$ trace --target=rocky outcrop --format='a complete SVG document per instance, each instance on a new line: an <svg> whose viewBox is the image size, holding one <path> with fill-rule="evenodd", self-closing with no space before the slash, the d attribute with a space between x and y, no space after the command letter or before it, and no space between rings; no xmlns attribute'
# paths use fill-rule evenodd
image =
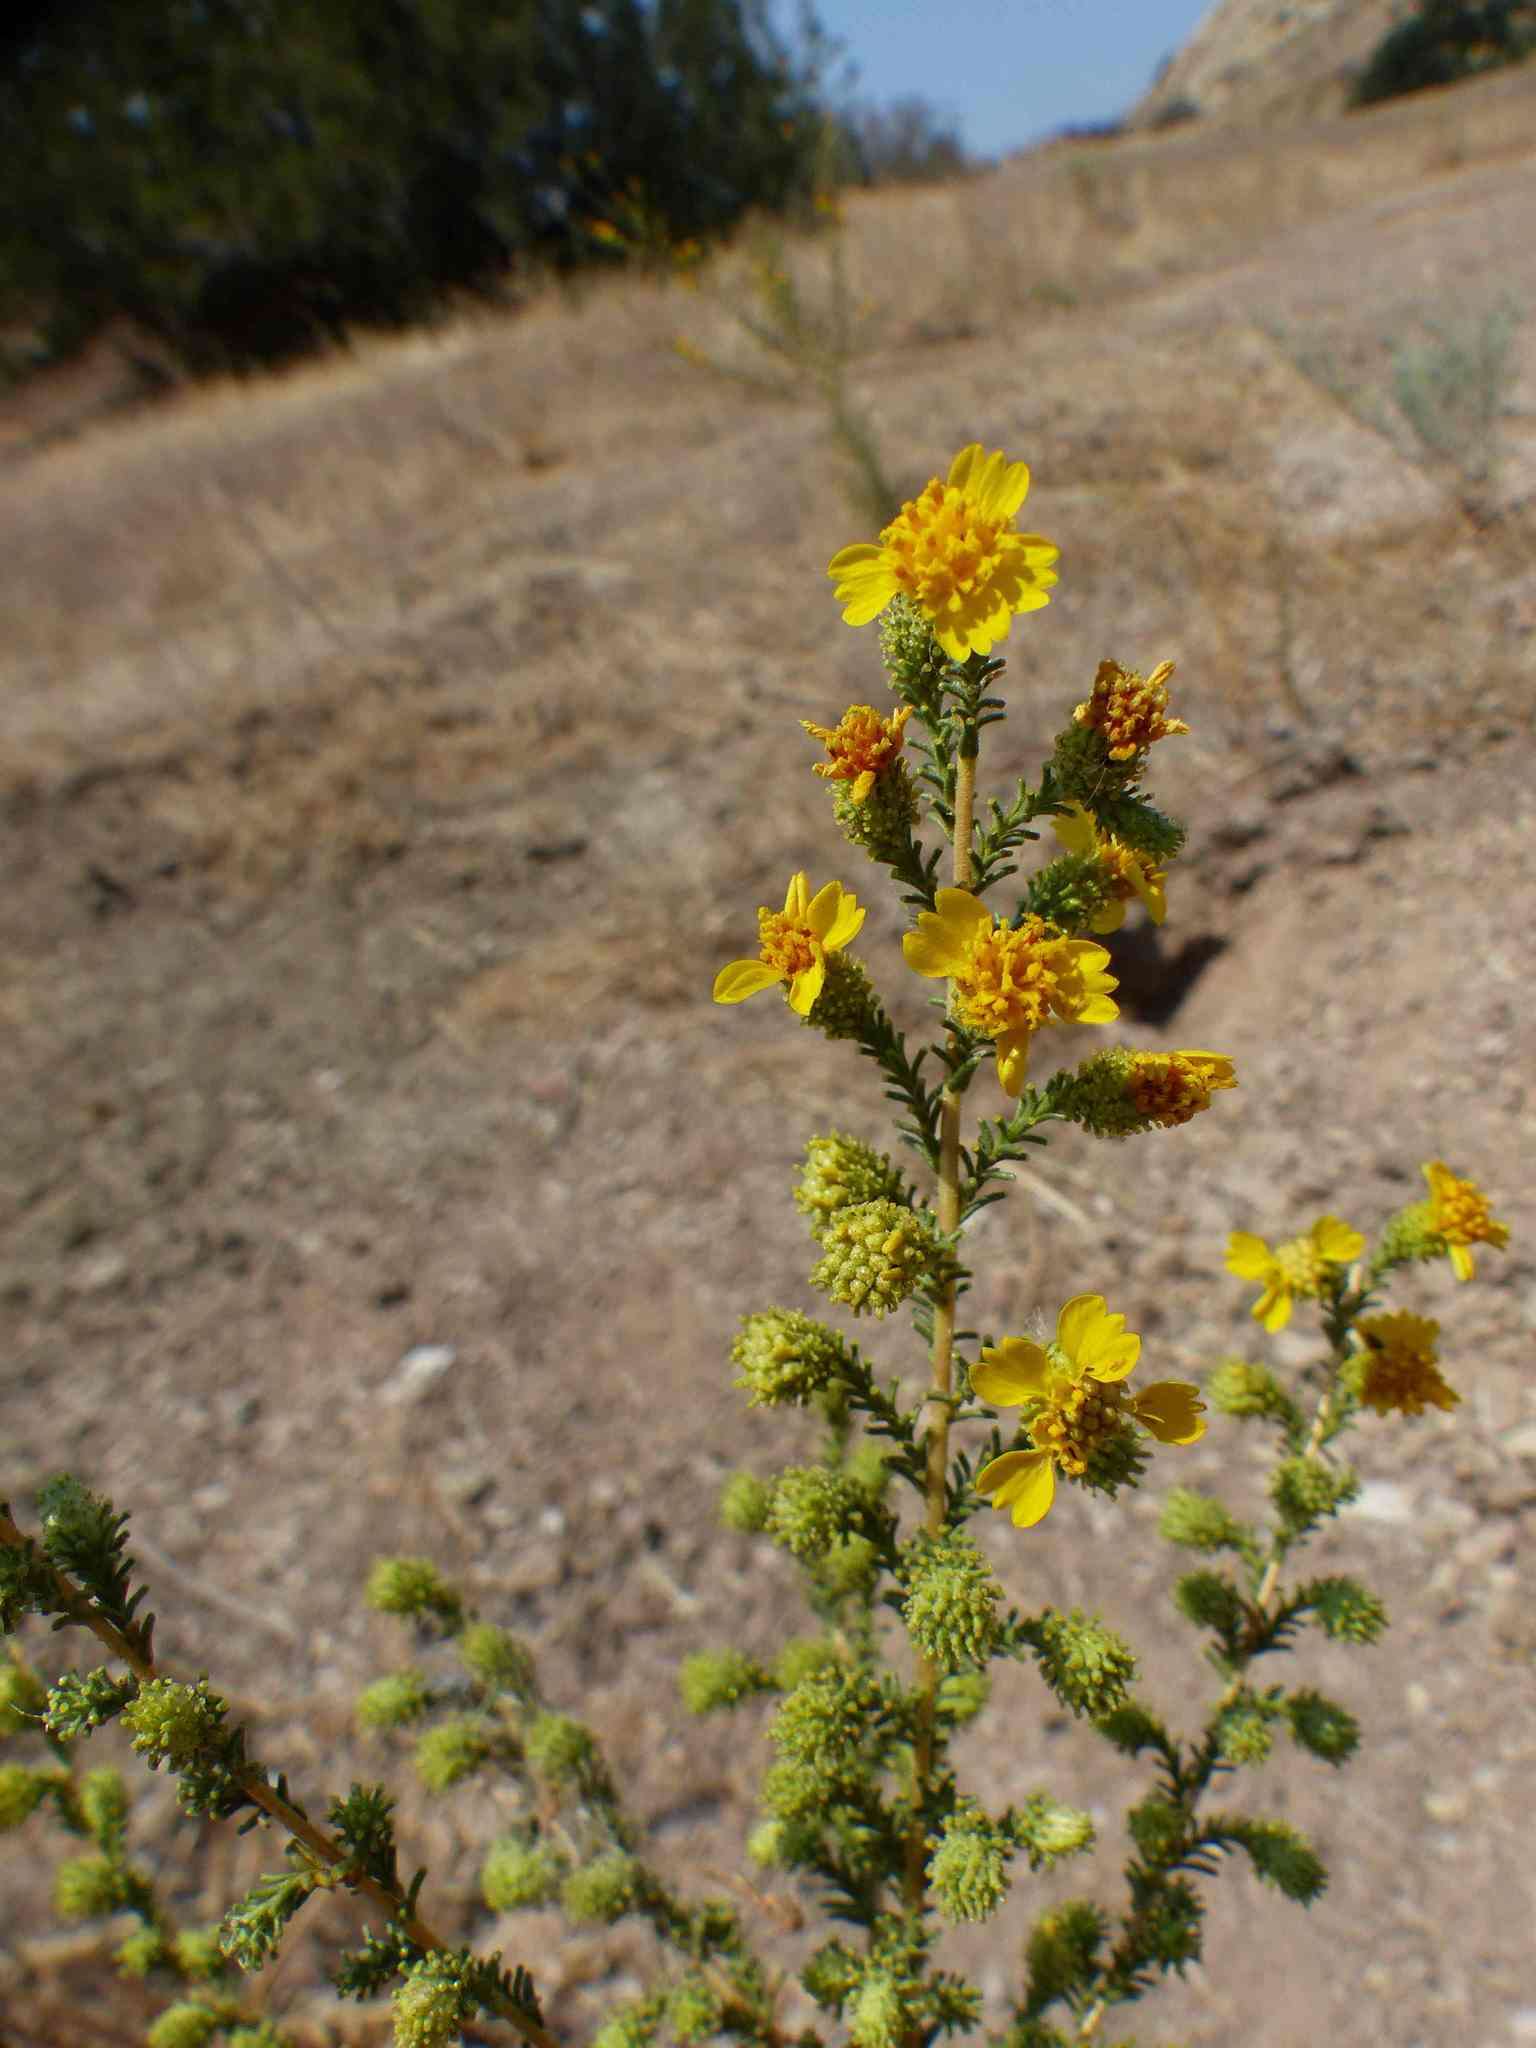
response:
<svg viewBox="0 0 1536 2048"><path fill-rule="evenodd" d="M1128 125L1145 129L1194 118L1231 122L1269 123L1336 112L1345 104L1353 79L1392 24L1412 12L1411 0L1216 0L1187 42L1128 116Z"/></svg>

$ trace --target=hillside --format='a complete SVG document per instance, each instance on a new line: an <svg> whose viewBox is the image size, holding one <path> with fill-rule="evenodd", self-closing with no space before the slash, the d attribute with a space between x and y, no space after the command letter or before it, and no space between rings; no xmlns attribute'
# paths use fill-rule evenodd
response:
<svg viewBox="0 0 1536 2048"><path fill-rule="evenodd" d="M1203 119L1227 123L1290 124L1343 111L1353 78L1394 23L1412 11L1408 0L1217 0L1129 117L1130 126L1146 127L1194 113Z"/></svg>
<svg viewBox="0 0 1536 2048"><path fill-rule="evenodd" d="M351 1699L400 1647L357 1592L379 1550L429 1553L538 1647L549 1692L593 1720L677 1872L738 1868L761 1722L680 1724L676 1662L706 1643L761 1647L801 1617L785 1562L717 1526L721 1477L784 1456L784 1437L733 1392L725 1353L742 1310L804 1297L807 1239L785 1196L805 1129L885 1130L875 1078L766 1002L719 1011L707 991L794 869L848 873L801 727L881 690L874 637L839 624L824 564L869 529L822 407L743 338L752 274L736 256L688 293L637 278L376 347L276 380L201 390L42 448L15 438L0 477L0 795L4 816L0 1493L18 1503L63 1463L131 1509L168 1659L259 1706L261 1748L306 1794L349 1775L400 1778L406 1859L432 1861L434 1914L467 1890L485 1820L472 1799L426 1810L396 1762L352 1734ZM1202 2048L1522 2042L1531 2034L1532 1610L1520 1568L1536 1546L1535 1046L1520 908L1536 885L1536 67L1350 118L1200 124L1032 153L973 183L854 200L841 236L780 252L806 303L850 315L849 390L899 488L911 492L972 437L1031 462L1030 518L1063 548L1054 601L1006 643L1012 722L988 778L1031 769L1104 658L1178 661L1175 708L1194 728L1159 764L1158 794L1192 826L1162 938L1121 946L1130 1042L1225 1050L1242 1083L1198 1123L1119 1154L1060 1139L983 1233L998 1259L973 1305L978 1328L1025 1328L1075 1290L1106 1287L1173 1374L1250 1345L1249 1290L1220 1272L1230 1228L1287 1238L1327 1207L1370 1221L1416 1196L1421 1161L1443 1157L1488 1186L1513 1240L1465 1290L1427 1273L1413 1306L1443 1319L1460 1410L1364 1433L1361 1498L1318 1559L1357 1562L1395 1624L1364 1657L1309 1648L1308 1676L1361 1718L1364 1756L1337 1780L1287 1747L1253 1793L1316 1838L1335 1878L1313 1913L1257 1902L1245 1877L1217 1887L1208 1967L1156 1991L1133 2031ZM1154 1698L1176 1661L1154 1487L1118 1522L1075 1494L1033 1540L985 1527L1011 1599L1092 1606L1146 1647ZM142 2012L90 1929L58 1936L24 1855L0 1879L0 2009L23 2048L139 2042ZM1042 1784L1111 1813L1130 1775L1079 1744L1021 1669L967 1757L998 1806ZM581 1936L467 1907L454 1933L534 1962L553 2026L583 2041L640 1954L631 1930ZM335 2013L301 1941L271 1984L275 2015L303 2042L387 2039L378 2013ZM274 1854L265 1839L204 1836L191 1854L189 1914L208 1918ZM886 908L860 942L905 1022L924 1018ZM1214 1429L1176 1476L1244 1488L1248 1454ZM956 1944L999 2012L1017 1932ZM180 1870L191 1838L155 1779L149 1851ZM869 1348L895 1374L912 1362L886 1326ZM692 368L678 333L732 374Z"/></svg>

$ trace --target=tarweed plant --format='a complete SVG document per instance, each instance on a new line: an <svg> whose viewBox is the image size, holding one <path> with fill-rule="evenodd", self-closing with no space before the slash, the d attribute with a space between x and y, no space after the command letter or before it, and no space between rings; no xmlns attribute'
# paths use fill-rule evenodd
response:
<svg viewBox="0 0 1536 2048"><path fill-rule="evenodd" d="M1256 1340L1310 1318L1316 1339L1302 1367L1229 1356L1198 1384L1147 1361L1123 1285L1090 1254L1031 1328L967 1329L974 1220L1065 1124L1108 1142L1107 1173L1203 1114L1228 1115L1239 1074L1220 1049L1115 1044L1116 981L1103 939L1129 916L1176 917L1183 830L1148 794L1157 751L1190 729L1174 708L1170 660L1141 673L1108 654L1065 715L1036 780L981 794L983 739L1008 712L1002 646L1056 586L1056 543L1019 527L1028 469L974 443L878 531L829 566L849 626L879 625L884 701L802 719L841 839L861 879L798 868L757 915L756 947L718 969L714 1001L783 1000L788 1028L814 1030L875 1063L895 1111L893 1142L838 1128L809 1136L792 1190L825 1318L774 1304L747 1307L728 1353L749 1408L811 1410L821 1435L812 1457L725 1483L720 1516L795 1560L814 1625L770 1655L724 1644L689 1656L679 1686L691 1714L769 1708L750 1881L728 1897L685 1898L652 1863L592 1730L543 1694L532 1648L471 1606L426 1558L381 1560L366 1597L410 1632L408 1657L359 1696L359 1733L404 1747L426 1797L493 1782L504 1827L484 1849L478 1896L493 1914L557 1905L573 1923L647 1922L668 1960L602 2023L599 2048L726 2039L773 2048L911 2048L983 2027L1008 2048L1123 2040L1121 2009L1205 1956L1205 1890L1236 1854L1282 1897L1308 1907L1328 1882L1321 1856L1292 1822L1229 1804L1230 1783L1286 1739L1332 1770L1351 1760L1365 1732L1351 1709L1277 1662L1316 1630L1335 1643L1370 1646L1387 1626L1382 1602L1349 1572L1307 1573L1306 1546L1358 1493L1347 1443L1362 1425L1408 1427L1458 1406L1435 1319L1387 1302L1403 1269L1428 1262L1463 1284L1509 1234L1461 1163L1426 1162L1424 1196L1367 1231L1333 1213L1231 1234L1225 1266L1249 1291ZM562 2039L538 2001L539 1954L482 1956L436 1932L423 1872L403 1873L389 1792L366 1783L309 1803L256 1757L221 1693L160 1664L120 1511L73 1477L44 1487L34 1534L0 1511L0 1626L13 1635L30 1616L93 1640L103 1659L46 1680L15 1644L0 1681L0 1828L57 1823L78 1846L54 1877L60 1914L119 1925L116 1968L165 1990L150 2048L273 2048L281 2021L254 2017L237 1978L271 1959L315 1893L349 1891L371 1922L334 1974L346 1996L392 1996L395 2041L426 2048L496 2024L540 2048ZM1144 1690L1134 1647L1092 1612L1031 1604L1031 1554L1094 1493L1113 1510L1208 1434L1246 1429L1268 1446L1263 1514L1178 1482L1162 1492L1161 1534L1192 1557L1172 1590L1196 1651L1189 1688L1160 1701ZM946 1952L947 1929L992 1923L1015 1888L1094 1849L1095 1821L1045 1784L1001 1805L984 1772L962 1778L954 1738L985 1711L998 1664L1025 1664L1091 1741L1141 1762L1122 1875L1035 1910L1000 2013ZM128 1847L133 1799L122 1776L80 1769L81 1743L116 1722L149 1768L173 1775L186 1813L284 1835L285 1853L213 1930L182 1930ZM896 889L908 917L896 974L931 985L937 1022L920 1044L899 1028L860 949L868 873ZM1065 1023L1102 1032L1097 1051L1052 1070L1049 1051ZM995 1513L1001 1541L981 1547L971 1524Z"/></svg>

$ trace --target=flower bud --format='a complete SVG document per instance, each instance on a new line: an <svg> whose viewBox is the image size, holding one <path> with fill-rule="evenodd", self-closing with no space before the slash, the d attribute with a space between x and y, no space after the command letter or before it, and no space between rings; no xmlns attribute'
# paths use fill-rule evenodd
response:
<svg viewBox="0 0 1536 2048"><path fill-rule="evenodd" d="M841 950L827 954L825 961L825 978L820 992L803 1022L831 1040L860 1041L868 1035L879 1013L879 1000L867 971L859 961Z"/></svg>
<svg viewBox="0 0 1536 2048"><path fill-rule="evenodd" d="M909 2032L910 2022L906 2004L895 1980L884 1972L876 1970L865 1977L853 1999L848 2019L850 2038L857 2048L899 2048Z"/></svg>
<svg viewBox="0 0 1536 2048"><path fill-rule="evenodd" d="M48 1780L45 1774L20 1764L0 1764L0 1833L22 1826L38 1806L47 1788Z"/></svg>
<svg viewBox="0 0 1536 2048"><path fill-rule="evenodd" d="M430 1689L423 1674L413 1668L379 1678L364 1689L355 1702L354 1713L359 1728L369 1731L379 1731L403 1726L422 1717L429 1709L431 1702Z"/></svg>
<svg viewBox="0 0 1536 2048"><path fill-rule="evenodd" d="M846 1350L836 1332L800 1312L785 1310L771 1310L746 1316L731 1348L731 1362L740 1369L735 1385L749 1392L749 1406L803 1405L834 1378L846 1359Z"/></svg>
<svg viewBox="0 0 1536 2048"><path fill-rule="evenodd" d="M879 635L883 661L895 694L919 709L936 709L948 660L933 634L931 622L921 608L903 594L896 595L880 615Z"/></svg>
<svg viewBox="0 0 1536 2048"><path fill-rule="evenodd" d="M417 1773L429 1791L444 1792L474 1774L490 1755L492 1747L490 1732L482 1719L463 1716L445 1721L427 1731L417 1743L413 1759Z"/></svg>
<svg viewBox="0 0 1536 2048"><path fill-rule="evenodd" d="M946 1672L968 1664L985 1665L999 1637L997 1611L1002 1592L984 1558L968 1536L953 1531L937 1542L919 1536L909 1548L904 1561L907 1592L902 1611L910 1636L920 1653Z"/></svg>
<svg viewBox="0 0 1536 2048"><path fill-rule="evenodd" d="M458 1595L429 1559L403 1557L377 1560L370 1571L365 1593L366 1602L377 1611L417 1620L432 1618L452 1633L462 1622L462 1605Z"/></svg>
<svg viewBox="0 0 1536 2048"><path fill-rule="evenodd" d="M1037 1660L1044 1679L1058 1698L1075 1714L1097 1720L1122 1703L1137 1670L1136 1659L1124 1641L1094 1617L1088 1617L1075 1607L1068 1616L1048 1609L1032 1631Z"/></svg>
<svg viewBox="0 0 1536 2048"><path fill-rule="evenodd" d="M881 775L863 801L856 800L848 790L840 787L834 795L834 818L849 843L862 849L872 860L891 865L901 860L911 844L920 811L908 764L900 759L885 773Z"/></svg>
<svg viewBox="0 0 1536 2048"><path fill-rule="evenodd" d="M571 1717L555 1713L545 1713L538 1716L527 1731L525 1744L528 1761L543 1777L555 1784L576 1785L593 1771L597 1762L594 1741L589 1731Z"/></svg>
<svg viewBox="0 0 1536 2048"><path fill-rule="evenodd" d="M210 1691L205 1677L189 1685L161 1677L142 1684L135 1698L123 1710L122 1720L133 1732L133 1749L146 1756L154 1767L165 1761L179 1769L192 1762L203 1748L218 1739L228 1703Z"/></svg>
<svg viewBox="0 0 1536 2048"><path fill-rule="evenodd" d="M751 1473L740 1471L731 1475L723 1485L719 1500L719 1515L723 1526L742 1533L756 1533L764 1528L772 1496L769 1485Z"/></svg>
<svg viewBox="0 0 1536 2048"><path fill-rule="evenodd" d="M56 1868L54 1882L54 1907L60 1918L82 1920L115 1912L122 1899L121 1871L116 1864L103 1857L83 1857L66 1860Z"/></svg>
<svg viewBox="0 0 1536 2048"><path fill-rule="evenodd" d="M118 1972L125 1977L143 1979L154 1969L164 1965L169 1955L164 1938L157 1928L148 1924L141 1924L133 1929L122 1941L114 1953L113 1959Z"/></svg>
<svg viewBox="0 0 1536 2048"><path fill-rule="evenodd" d="M484 1686L527 1695L535 1685L535 1670L533 1654L528 1645L508 1631L493 1624L477 1622L468 1625L457 1640L458 1653L466 1669Z"/></svg>
<svg viewBox="0 0 1536 2048"><path fill-rule="evenodd" d="M219 2030L221 2023L219 2015L200 2003L185 2002L170 2007L155 2020L145 2036L147 2048L205 2048Z"/></svg>
<svg viewBox="0 0 1536 2048"><path fill-rule="evenodd" d="M36 1729L41 1721L47 1698L47 1690L38 1676L25 1665L8 1661L0 1665L0 1738Z"/></svg>
<svg viewBox="0 0 1536 2048"><path fill-rule="evenodd" d="M679 1687L684 1703L690 1712L700 1715L739 1704L742 1700L768 1689L771 1683L766 1673L749 1657L734 1648L716 1651L706 1650L691 1654L684 1661L679 1674Z"/></svg>
<svg viewBox="0 0 1536 2048"><path fill-rule="evenodd" d="M848 1532L863 1503L859 1488L844 1474L822 1466L788 1468L778 1476L765 1522L766 1533L777 1543L804 1560L822 1557Z"/></svg>
<svg viewBox="0 0 1536 2048"><path fill-rule="evenodd" d="M812 1137L807 1144L805 1164L793 1197L796 1206L808 1219L811 1235L824 1244L831 1220L847 1209L879 1200L905 1205L906 1187L902 1176L888 1157L850 1135L835 1131Z"/></svg>
<svg viewBox="0 0 1536 2048"><path fill-rule="evenodd" d="M623 1850L612 1850L571 1872L562 1887L561 1900L563 1910L571 1919L613 1923L638 1904L643 1888L643 1872L636 1858Z"/></svg>
<svg viewBox="0 0 1536 2048"><path fill-rule="evenodd" d="M915 1213L891 1200L876 1200L843 1210L830 1220L823 1237L825 1253L812 1272L810 1283L857 1314L867 1314L880 1318L909 1298L938 1267L941 1251L929 1225Z"/></svg>
<svg viewBox="0 0 1536 2048"><path fill-rule="evenodd" d="M1213 1407L1220 1412L1237 1418L1266 1418L1285 1414L1291 1405L1273 1374L1264 1366L1233 1357L1221 1361L1210 1374L1205 1390Z"/></svg>
<svg viewBox="0 0 1536 2048"><path fill-rule="evenodd" d="M540 1906L552 1896L559 1879L558 1867L547 1849L516 1835L505 1835L492 1842L480 1869L480 1890L486 1906L495 1913Z"/></svg>
<svg viewBox="0 0 1536 2048"><path fill-rule="evenodd" d="M215 1926L181 1931L173 1938L172 1949L176 1965L186 1979L196 1982L212 1981L224 1975L232 1967L219 1945L219 1929Z"/></svg>
<svg viewBox="0 0 1536 2048"><path fill-rule="evenodd" d="M1069 1856L1081 1853L1092 1846L1095 1836L1094 1824L1089 1813L1061 1804L1043 1793L1028 1797L1013 1818L1013 1840L1027 1853L1031 1869L1037 1871L1048 1868Z"/></svg>
<svg viewBox="0 0 1536 2048"><path fill-rule="evenodd" d="M404 1980L392 1993L394 2048L451 2048L458 2040L470 2007L463 1985L463 1959L437 1950L417 1962L406 1965Z"/></svg>
<svg viewBox="0 0 1536 2048"><path fill-rule="evenodd" d="M979 1809L968 1803L948 1817L941 1828L939 1842L928 1864L928 1874L939 1912L952 1923L985 1921L1000 1907L1007 1895L1008 1841Z"/></svg>

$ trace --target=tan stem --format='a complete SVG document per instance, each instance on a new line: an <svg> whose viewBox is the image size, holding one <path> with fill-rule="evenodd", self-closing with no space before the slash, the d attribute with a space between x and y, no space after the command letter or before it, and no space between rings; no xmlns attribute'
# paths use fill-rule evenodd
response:
<svg viewBox="0 0 1536 2048"><path fill-rule="evenodd" d="M957 1286L950 1280L934 1306L929 1398L922 1420L926 1458L926 1532L933 1539L943 1534L945 1518ZM928 1657L918 1658L919 1707L913 1766L914 1817L908 1843L905 1892L910 1911L922 1909L925 1885L924 1866L925 1835L922 1818L932 1770L939 1669ZM941 1096L936 1211L939 1231L947 1236L958 1229L960 1220L960 1096L948 1086ZM968 888L973 874L971 857L976 765L974 757L961 756L956 763L953 876L956 888Z"/></svg>
<svg viewBox="0 0 1536 2048"><path fill-rule="evenodd" d="M71 1580L45 1561L34 1542L4 1512L0 1510L0 1546L28 1551L51 1577L56 1608L88 1630L144 1684L169 1676L139 1646L134 1637L114 1625ZM350 1861L343 1844L274 1791L260 1766L253 1764L237 1776L241 1789L250 1801L304 1846L316 1863L331 1871ZM407 1911L404 1893L356 1871L346 1879L347 1887L367 1897L397 1923L412 1943L425 1952L449 1947L416 1913ZM509 2006L500 2012L534 2048L561 2048L556 2037Z"/></svg>

